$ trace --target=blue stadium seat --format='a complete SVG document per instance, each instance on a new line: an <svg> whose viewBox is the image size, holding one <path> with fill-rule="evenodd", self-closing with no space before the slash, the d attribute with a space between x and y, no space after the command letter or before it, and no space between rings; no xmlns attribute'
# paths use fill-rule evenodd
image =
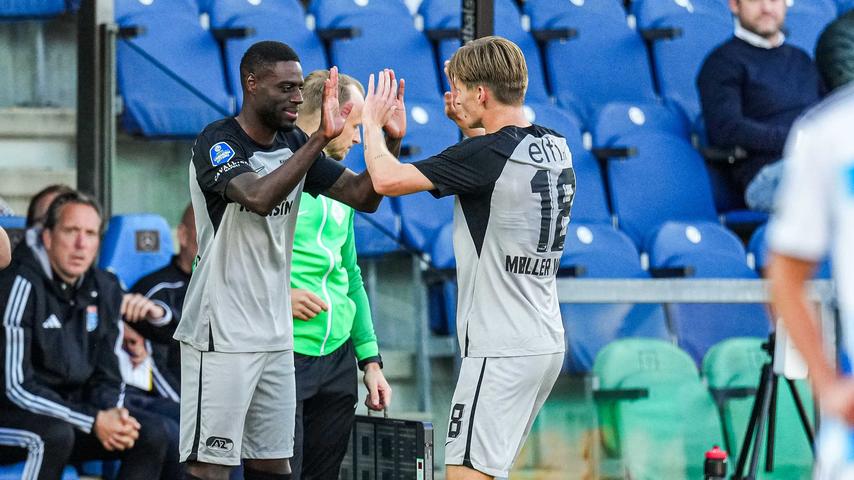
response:
<svg viewBox="0 0 854 480"><path fill-rule="evenodd" d="M354 219L354 230L357 253L360 258L368 258L377 257L400 250L399 244L401 229L400 219L392 207L392 199L383 199L377 211L371 214L356 212ZM363 146L359 144L354 146L350 151L344 161L345 166L357 173L361 173L366 170L364 159Z"/></svg>
<svg viewBox="0 0 854 480"><path fill-rule="evenodd" d="M356 37L332 40L330 47L330 63L339 67L340 71L347 73L363 82L367 82L368 76L385 68L393 68L398 78L410 79L406 89L407 100L437 102L442 92L439 85L439 75L436 69L432 49L426 37L415 28L413 19L405 5L399 0L374 0L369 2L346 0L317 0L308 7L316 20L317 29L358 28L361 33Z"/></svg>
<svg viewBox="0 0 854 480"><path fill-rule="evenodd" d="M766 237L767 225L764 224L755 230L748 243L748 251L753 255L754 263L754 267L757 273L762 276L768 264L769 259L769 255ZM818 267L814 275L815 279L830 279L832 275L832 269L829 257L823 261Z"/></svg>
<svg viewBox="0 0 854 480"><path fill-rule="evenodd" d="M401 0L312 0L309 6L309 10L315 18L318 28L335 28L345 26L351 18L359 16L369 17L379 15L375 20L377 25L384 25L384 28L396 28L395 22L406 21L412 22L412 16L405 3Z"/></svg>
<svg viewBox="0 0 854 480"><path fill-rule="evenodd" d="M441 228L430 251L431 262L433 267L439 270L448 277L429 286L428 290L430 327L434 333L442 335L456 335L457 282L455 276L450 273L457 267L453 247L453 223L448 223Z"/></svg>
<svg viewBox="0 0 854 480"><path fill-rule="evenodd" d="M671 15L696 14L708 15L730 20L732 15L728 5L728 0L632 0L630 11L635 17L639 25L646 25L654 22L663 17Z"/></svg>
<svg viewBox="0 0 854 480"><path fill-rule="evenodd" d="M626 13L621 4L621 0L587 0L566 2L562 0L531 0L525 3L525 11L531 18L533 28L539 28L534 25L542 25L556 16L565 17L572 17L578 14L594 14L618 22L626 22Z"/></svg>
<svg viewBox="0 0 854 480"><path fill-rule="evenodd" d="M649 245L650 266L655 267L667 267L690 266L694 268L693 277L713 278L720 273L725 279L731 276L726 270L722 272L718 263L721 257L727 257L725 269L734 264L746 266L746 253L740 240L736 235L714 222L666 222L656 233ZM743 270L739 267L738 274ZM706 257L698 256L703 253Z"/></svg>
<svg viewBox="0 0 854 480"><path fill-rule="evenodd" d="M768 220L769 215L764 212L749 210L745 203L744 195L737 190L727 171L731 165L727 163L710 162L706 163L716 209L723 224L737 230L752 229ZM708 144L703 116L700 115L695 119L693 129L700 148L706 148Z"/></svg>
<svg viewBox="0 0 854 480"><path fill-rule="evenodd" d="M495 34L507 38L519 46L525 57L529 75L529 82L526 94L526 100L530 102L546 102L550 99L546 87L543 65L541 60L538 46L531 33L523 28L519 9L513 0L495 0L494 7L494 18ZM459 29L461 18L461 2L453 0L424 0L419 7L419 12L424 20L424 29L428 31L439 29ZM439 49L438 68L444 90L449 88L443 72L444 61L449 59L460 45L459 39L447 39L439 42Z"/></svg>
<svg viewBox="0 0 854 480"><path fill-rule="evenodd" d="M212 29L251 27L254 31L253 35L243 38L228 39L224 44L225 66L231 94L236 98L238 110L242 102L242 92L239 68L241 58L247 49L258 40L276 40L288 44L298 53L305 77L314 70L327 68L328 64L321 41L314 32L307 28L305 22L305 14L301 4L296 0L265 0L261 2L245 0L213 0L210 9L210 24ZM288 22L289 28L282 28L282 22Z"/></svg>
<svg viewBox="0 0 854 480"><path fill-rule="evenodd" d="M653 132L666 133L686 139L690 138L690 124L680 110L657 103L623 102L609 102L599 111L592 129L594 145L599 146L616 146L614 142L618 137L637 132Z"/></svg>
<svg viewBox="0 0 854 480"><path fill-rule="evenodd" d="M813 58L816 43L821 33L827 25L837 17L837 6L830 0L788 0L791 4L787 12L785 23L786 42L802 49Z"/></svg>
<svg viewBox="0 0 854 480"><path fill-rule="evenodd" d="M404 144L412 154L402 160L410 161L431 156L459 140L459 130L445 117L438 77L431 46L426 37L414 27L413 20L405 6L398 0L380 0L368 2L362 8L349 0L326 0L313 3L309 8L317 20L317 29L338 28L361 28L361 35L348 39L333 40L330 46L330 63L338 66L340 70L367 84L368 76L385 68L394 68L397 77L406 79L406 104L409 116ZM335 10L336 4L342 10Z"/></svg>
<svg viewBox="0 0 854 480"><path fill-rule="evenodd" d="M97 460L83 462L80 466L80 474L89 477L98 477L104 480L117 480L118 471L120 467L120 460L107 460L103 461Z"/></svg>
<svg viewBox="0 0 854 480"><path fill-rule="evenodd" d="M837 10L840 15L845 13L853 9L854 9L854 0L836 0Z"/></svg>
<svg viewBox="0 0 854 480"><path fill-rule="evenodd" d="M691 276L697 278L754 279L757 275L746 265L746 254L740 241L735 235L714 223L695 222L689 223L671 222L664 225L653 240L650 252L650 269L681 269L687 267L692 269ZM668 304L666 309L679 346L691 355L699 366L707 350L722 340L734 337L767 337L771 327L771 323L766 307L760 304Z"/></svg>
<svg viewBox="0 0 854 480"><path fill-rule="evenodd" d="M120 27L142 26L141 34L133 38L121 39L117 42L117 84L123 100L122 126L130 133L153 137L195 137L208 123L234 113L233 100L227 91L221 54L213 36L200 25L197 5L190 0L156 1L147 5L137 0L115 0L116 21Z"/></svg>
<svg viewBox="0 0 854 480"><path fill-rule="evenodd" d="M580 119L571 111L552 104L549 102L542 102L526 101L524 110L527 120L553 130L564 135L568 135L564 132L581 132L582 128Z"/></svg>
<svg viewBox="0 0 854 480"><path fill-rule="evenodd" d="M25 229L26 218L22 216L0 216L0 227L7 229Z"/></svg>
<svg viewBox="0 0 854 480"><path fill-rule="evenodd" d="M108 227L101 244L99 267L115 273L126 287L132 286L143 276L168 264L174 252L171 230L165 219L155 214L129 214L113 216L110 220Z"/></svg>
<svg viewBox="0 0 854 480"><path fill-rule="evenodd" d="M420 192L415 194L394 198L394 205L397 212L400 216L402 233L402 239L406 245L415 250L421 252L429 253L433 245L436 241L442 228L446 225L452 223L454 206L454 197L450 196L436 199L428 192Z"/></svg>
<svg viewBox="0 0 854 480"><path fill-rule="evenodd" d="M24 478L25 463L22 462L17 464L0 466L0 480L20 480ZM79 480L79 476L74 468L70 466L66 466L62 473L61 480Z"/></svg>
<svg viewBox="0 0 854 480"><path fill-rule="evenodd" d="M401 227L399 216L394 212L390 200L384 199L380 204L378 210L371 214L356 212L354 219L354 231L357 254L362 258L377 257L400 250L398 243Z"/></svg>
<svg viewBox="0 0 854 480"><path fill-rule="evenodd" d="M660 94L668 101L673 102L683 109L689 119L694 120L700 113L700 105L696 85L696 77L708 53L733 35L733 26L731 18L710 13L705 8L692 11L680 8L674 11L670 9L657 9L650 13L638 17L638 28L642 30L674 28L681 29L681 33L674 38L663 38L653 42L651 49L654 67Z"/></svg>
<svg viewBox="0 0 854 480"><path fill-rule="evenodd" d="M703 160L686 140L671 135L659 133L635 133L616 139L617 144L634 146L637 150L637 155L626 158L613 158L608 160L608 184L610 188L611 204L621 229L627 233L643 251L648 251L648 242L662 224L668 221L704 221L715 222L717 218L708 177Z"/></svg>
<svg viewBox="0 0 854 480"><path fill-rule="evenodd" d="M0 0L0 18L6 19L21 18L40 18L56 16L65 12L67 7L66 0Z"/></svg>
<svg viewBox="0 0 854 480"><path fill-rule="evenodd" d="M600 106L612 100L641 101L652 101L656 99L647 53L643 41L637 32L629 27L618 2L607 0L572 2L552 0L531 0L525 3L524 11L531 18L531 26L533 30L574 29L579 33L577 37L567 41L550 41L544 47L547 79L554 94L563 106L576 110L585 122L589 123Z"/></svg>
<svg viewBox="0 0 854 480"><path fill-rule="evenodd" d="M605 345L617 339L631 337L646 337L669 340L664 311L659 304L561 304L561 311L568 348L563 369L566 374L585 374L590 372L597 354ZM647 278L647 274L641 267L638 252L629 238L609 225L570 223L560 267L574 269L583 278Z"/></svg>
<svg viewBox="0 0 854 480"><path fill-rule="evenodd" d="M439 153L448 147L457 143L460 139L460 134L457 126L444 115L444 107L441 100L429 101L410 100L408 97L405 101L408 112L407 127L407 134L403 141L403 147L400 160L407 163L430 157ZM412 83L418 83L417 77ZM407 84L407 95L409 87Z"/></svg>

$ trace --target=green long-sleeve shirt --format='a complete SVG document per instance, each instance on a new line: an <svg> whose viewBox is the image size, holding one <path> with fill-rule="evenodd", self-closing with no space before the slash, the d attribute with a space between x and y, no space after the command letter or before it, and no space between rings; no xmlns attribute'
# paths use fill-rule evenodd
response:
<svg viewBox="0 0 854 480"><path fill-rule="evenodd" d="M318 356L330 354L351 338L359 362L378 356L378 346L373 327L371 312L357 260L354 240L353 209L337 201L322 196L316 197L303 193L301 198L294 241L291 280L291 287L310 291L327 303L330 308L307 321L294 319L294 336L295 352L305 355Z"/></svg>

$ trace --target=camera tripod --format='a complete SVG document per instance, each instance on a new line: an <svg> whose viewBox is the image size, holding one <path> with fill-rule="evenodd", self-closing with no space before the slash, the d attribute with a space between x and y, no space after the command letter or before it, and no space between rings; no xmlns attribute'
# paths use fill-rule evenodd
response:
<svg viewBox="0 0 854 480"><path fill-rule="evenodd" d="M774 371L775 351L775 333L771 333L767 342L762 343L762 349L769 353L770 359L763 366L750 417L733 477L734 480L755 480L758 468L759 455L766 422L768 426L765 465L765 472L773 472L778 386L779 375ZM794 380L783 377L786 383L795 403L800 419L811 448L814 454L814 432L809 420L800 395L796 387ZM750 464L747 476L743 475L749 451L750 455Z"/></svg>

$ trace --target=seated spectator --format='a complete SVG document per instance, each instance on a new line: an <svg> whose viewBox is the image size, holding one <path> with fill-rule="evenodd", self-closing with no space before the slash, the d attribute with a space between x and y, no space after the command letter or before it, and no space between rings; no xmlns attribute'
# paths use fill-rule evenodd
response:
<svg viewBox="0 0 854 480"><path fill-rule="evenodd" d="M39 191L32 197L28 206L25 226L27 230L26 237L26 244L31 247L41 245L40 234L49 207L55 198L62 194L75 191L70 187L63 184L54 184L46 187Z"/></svg>
<svg viewBox="0 0 854 480"><path fill-rule="evenodd" d="M785 35L781 30L785 20L787 6L785 0L729 0L730 7L736 18L734 37L712 51L706 59L698 76L697 81L709 143L713 146L731 149L738 147L747 152L748 158L736 162L729 170L730 178L744 196L748 208L770 212L781 171L780 159L787 136L795 119L820 99L822 88L819 72L807 53L796 47L785 43Z"/></svg>
<svg viewBox="0 0 854 480"><path fill-rule="evenodd" d="M98 250L102 225L100 208L95 200L81 192L60 194L49 207L41 237L44 249L21 249L12 267L0 272L0 301L4 307L4 329L0 330L0 355L5 366L0 373L6 394L0 399L0 426L25 438L39 454L29 456L30 466L40 479L59 479L66 462L93 459L121 459L119 479L151 479L160 477L169 442L166 426L158 416L123 405L124 391L118 365L117 352L121 346L122 317L128 321L155 321L169 315L168 311L139 295L123 295L118 279L114 275L92 267ZM28 457L22 448L0 447L0 463L16 462Z"/></svg>
<svg viewBox="0 0 854 480"><path fill-rule="evenodd" d="M142 410L160 416L168 432L168 448L161 479L168 480L175 478L180 470L178 459L178 447L180 412L178 386L174 387L165 381L151 355L151 343L125 322L122 348L118 353L118 361L122 379L127 386L125 393L124 405L128 408ZM136 324L148 323L143 321Z"/></svg>
<svg viewBox="0 0 854 480"><path fill-rule="evenodd" d="M11 261L11 249L9 237L4 229L0 226L0 270L1 270L7 267Z"/></svg>
<svg viewBox="0 0 854 480"><path fill-rule="evenodd" d="M152 342L153 350L149 351L157 368L164 378L156 381L165 381L175 392L180 390L180 343L173 339L173 335L180 319L183 305L194 261L198 251L196 236L195 219L192 205L187 205L177 229L179 252L172 259L171 263L165 267L141 278L130 291L144 295L162 307L171 311L171 320L164 324L145 322L138 323L133 326L141 335ZM162 391L167 385L158 386Z"/></svg>

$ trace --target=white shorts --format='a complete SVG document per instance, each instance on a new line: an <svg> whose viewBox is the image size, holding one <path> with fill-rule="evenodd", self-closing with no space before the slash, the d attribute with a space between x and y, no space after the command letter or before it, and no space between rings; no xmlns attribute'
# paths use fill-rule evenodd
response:
<svg viewBox="0 0 854 480"><path fill-rule="evenodd" d="M854 478L854 430L843 422L834 418L823 417L820 426L816 443L816 461L814 475L814 480L842 480Z"/></svg>
<svg viewBox="0 0 854 480"><path fill-rule="evenodd" d="M296 399L293 351L243 353L203 352L182 342L181 347L181 376L180 461L195 461L212 464L238 466L241 459L289 459L293 454Z"/></svg>
<svg viewBox="0 0 854 480"><path fill-rule="evenodd" d="M560 372L565 353L516 357L464 358L452 402L448 432L445 447L445 464L450 465L463 465L488 475L499 477L507 477L530 431L537 414L545 402Z"/></svg>

